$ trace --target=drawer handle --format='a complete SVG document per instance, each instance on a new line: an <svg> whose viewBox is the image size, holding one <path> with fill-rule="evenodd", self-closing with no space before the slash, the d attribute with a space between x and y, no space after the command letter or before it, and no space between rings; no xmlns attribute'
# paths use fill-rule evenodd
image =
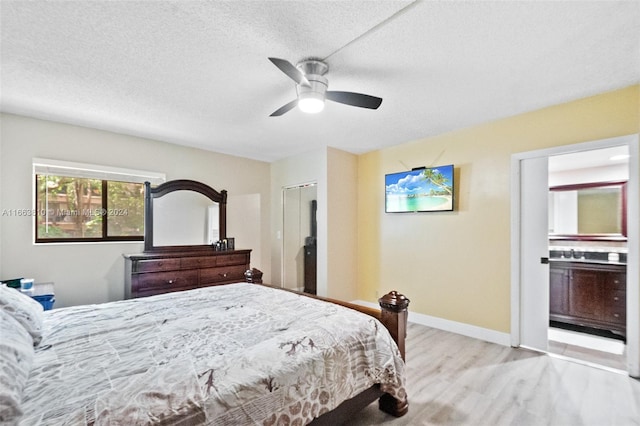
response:
<svg viewBox="0 0 640 426"><path fill-rule="evenodd" d="M614 315L613 316L617 318L620 316L618 313L614 313Z"/></svg>
<svg viewBox="0 0 640 426"><path fill-rule="evenodd" d="M614 301L618 301L620 299L618 297L614 297Z"/></svg>
<svg viewBox="0 0 640 426"><path fill-rule="evenodd" d="M614 280L615 285L616 284L619 284L619 280Z"/></svg>
<svg viewBox="0 0 640 426"><path fill-rule="evenodd" d="M173 278L172 280L171 278L169 281L168 279L168 284L173 284L174 282Z"/></svg>
<svg viewBox="0 0 640 426"><path fill-rule="evenodd" d="M227 273L220 273L219 275L225 278L227 277Z"/></svg>

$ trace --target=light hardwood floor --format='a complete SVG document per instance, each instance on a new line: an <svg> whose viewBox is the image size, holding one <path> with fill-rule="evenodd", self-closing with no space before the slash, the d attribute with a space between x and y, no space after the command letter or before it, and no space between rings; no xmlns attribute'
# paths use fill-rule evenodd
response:
<svg viewBox="0 0 640 426"><path fill-rule="evenodd" d="M640 381L625 375L587 366L527 350L510 348L411 323L408 327L407 352L407 389L409 397L409 411L403 418L393 418L378 410L376 402L365 408L349 425L478 425L595 425L640 425Z"/></svg>
<svg viewBox="0 0 640 426"><path fill-rule="evenodd" d="M626 370L626 346L620 341L586 334L572 331L550 328L549 341L549 352L555 354L588 362L624 371ZM580 344L576 341L575 336L579 336L578 341L583 339L583 336L592 341L589 343L592 347ZM615 344L615 349L623 348L616 354L606 350L603 346L611 346ZM595 349L596 346L602 346L599 350Z"/></svg>

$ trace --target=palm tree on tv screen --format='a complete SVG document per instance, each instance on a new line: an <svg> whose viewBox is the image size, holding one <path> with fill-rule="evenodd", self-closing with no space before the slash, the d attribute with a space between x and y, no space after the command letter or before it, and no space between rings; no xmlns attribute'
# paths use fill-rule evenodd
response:
<svg viewBox="0 0 640 426"><path fill-rule="evenodd" d="M423 179L430 182L450 195L452 194L452 189L448 179L437 169L424 169L422 175Z"/></svg>

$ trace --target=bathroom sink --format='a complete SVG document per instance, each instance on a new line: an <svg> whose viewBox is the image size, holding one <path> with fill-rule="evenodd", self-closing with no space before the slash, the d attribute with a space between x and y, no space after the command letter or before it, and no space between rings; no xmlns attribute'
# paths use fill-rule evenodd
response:
<svg viewBox="0 0 640 426"><path fill-rule="evenodd" d="M562 248L554 247L549 249L549 260L556 262L570 262L592 264L617 265L627 265L627 255L626 251L613 251L600 248L601 249L596 249L584 247L564 247Z"/></svg>

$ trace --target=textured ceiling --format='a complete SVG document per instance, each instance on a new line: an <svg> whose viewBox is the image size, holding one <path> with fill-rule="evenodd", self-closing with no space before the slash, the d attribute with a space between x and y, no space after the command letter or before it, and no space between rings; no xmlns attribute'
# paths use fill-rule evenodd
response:
<svg viewBox="0 0 640 426"><path fill-rule="evenodd" d="M0 104L2 111L92 127L262 160L272 161L325 146L361 153L640 83L640 1L508 1L492 2L452 1L77 1L0 1L1 29ZM269 56L283 58L295 63L308 57L327 58L329 89L367 93L385 99L377 111L331 103L318 115L307 115L295 109L277 119L268 115L295 97L295 84L267 60Z"/></svg>

